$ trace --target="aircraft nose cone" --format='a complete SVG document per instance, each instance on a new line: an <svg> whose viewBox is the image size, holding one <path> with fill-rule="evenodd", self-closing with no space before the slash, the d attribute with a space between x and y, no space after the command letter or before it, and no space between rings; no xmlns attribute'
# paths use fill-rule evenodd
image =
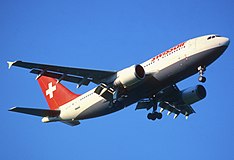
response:
<svg viewBox="0 0 234 160"><path fill-rule="evenodd" d="M222 37L222 39L220 43L222 46L228 46L230 42L229 38L225 37Z"/></svg>

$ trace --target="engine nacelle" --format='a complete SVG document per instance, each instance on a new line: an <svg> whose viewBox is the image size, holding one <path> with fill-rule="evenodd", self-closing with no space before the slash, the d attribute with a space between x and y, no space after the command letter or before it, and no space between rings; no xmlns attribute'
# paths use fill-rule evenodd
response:
<svg viewBox="0 0 234 160"><path fill-rule="evenodd" d="M198 86L188 88L182 91L181 92L181 96L184 103L189 105L201 100L206 97L206 92L205 88L201 85L196 85Z"/></svg>
<svg viewBox="0 0 234 160"><path fill-rule="evenodd" d="M123 86L125 88L133 85L137 83L145 78L145 73L144 68L140 65L134 65L130 67L122 70L117 73L117 79L113 82L114 86Z"/></svg>

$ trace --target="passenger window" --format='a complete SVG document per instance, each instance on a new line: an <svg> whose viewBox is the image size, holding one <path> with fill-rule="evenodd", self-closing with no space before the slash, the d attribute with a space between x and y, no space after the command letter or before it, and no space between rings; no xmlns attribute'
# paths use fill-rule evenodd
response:
<svg viewBox="0 0 234 160"><path fill-rule="evenodd" d="M211 36L206 39L208 40L212 39L211 38Z"/></svg>

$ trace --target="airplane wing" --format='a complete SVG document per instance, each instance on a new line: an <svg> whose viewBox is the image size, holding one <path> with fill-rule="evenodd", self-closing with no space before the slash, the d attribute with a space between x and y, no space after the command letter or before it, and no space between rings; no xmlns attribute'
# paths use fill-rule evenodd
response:
<svg viewBox="0 0 234 160"><path fill-rule="evenodd" d="M107 78L117 73L114 71L95 70L91 69L85 69L79 68L67 67L52 65L35 63L19 61L14 61L16 62L7 62L9 66L10 69L12 65L13 66L22 67L22 68L31 69L31 73L38 74L39 76L42 75L54 78L57 78L59 81L62 80L71 82L76 83L80 86L81 85L87 85L91 82L95 83L96 84L105 83Z"/></svg>
<svg viewBox="0 0 234 160"><path fill-rule="evenodd" d="M10 111L17 112L27 114L38 116L43 117L56 117L60 115L60 110L50 110L42 109L28 108L18 107L14 107L8 110Z"/></svg>
<svg viewBox="0 0 234 160"><path fill-rule="evenodd" d="M195 113L195 112L191 106L191 105L181 103L181 92L177 86L175 85L171 85L160 91L156 96L156 102L159 102L159 107L161 108L160 112L162 112L164 110L168 110L168 115L172 113L176 114L175 115L174 118L175 118L180 114L182 114L186 116L186 119L190 114ZM154 103L150 100L142 101L138 102L136 109L146 109L148 110L153 107Z"/></svg>
<svg viewBox="0 0 234 160"><path fill-rule="evenodd" d="M169 111L172 113L175 113L177 115L181 113L182 114L186 116L188 116L193 113L195 113L195 112L191 106L191 105L181 103L180 100L181 93L179 89L176 85L172 85L164 89L160 92L158 96L159 96L159 101L160 101L159 105L160 107Z"/></svg>

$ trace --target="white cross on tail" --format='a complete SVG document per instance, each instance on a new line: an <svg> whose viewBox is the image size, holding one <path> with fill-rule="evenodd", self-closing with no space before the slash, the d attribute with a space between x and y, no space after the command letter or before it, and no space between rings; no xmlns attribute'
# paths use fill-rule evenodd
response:
<svg viewBox="0 0 234 160"><path fill-rule="evenodd" d="M56 89L56 85L52 86L52 82L51 81L48 85L48 89L46 91L46 96L49 95L50 99L53 98L53 93Z"/></svg>

